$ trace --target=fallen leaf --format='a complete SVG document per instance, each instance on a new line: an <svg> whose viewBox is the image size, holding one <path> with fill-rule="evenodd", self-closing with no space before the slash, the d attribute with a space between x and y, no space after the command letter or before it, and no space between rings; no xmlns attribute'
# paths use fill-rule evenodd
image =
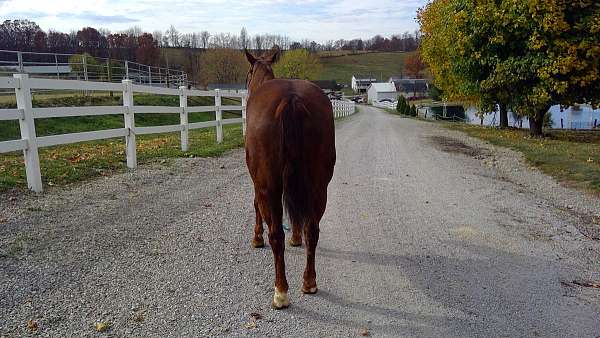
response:
<svg viewBox="0 0 600 338"><path fill-rule="evenodd" d="M38 325L37 321L33 320L34 319L30 319L27 321L27 325L29 329L33 332L37 331L38 329Z"/></svg>
<svg viewBox="0 0 600 338"><path fill-rule="evenodd" d="M0 223L6 223L7 221L7 219L5 218L0 218Z"/></svg>
<svg viewBox="0 0 600 338"><path fill-rule="evenodd" d="M368 329L364 328L360 330L360 335L366 337L366 336L370 336L370 331L369 333Z"/></svg>
<svg viewBox="0 0 600 338"><path fill-rule="evenodd" d="M594 288L600 288L600 282L592 281L587 281L573 280L572 283L580 286Z"/></svg>
<svg viewBox="0 0 600 338"><path fill-rule="evenodd" d="M259 320L263 318L261 314L260 313L252 312L254 313L250 313L250 316L254 318L255 320Z"/></svg>
<svg viewBox="0 0 600 338"><path fill-rule="evenodd" d="M97 332L105 332L110 326L110 324L105 322L96 322L95 325L94 325Z"/></svg>
<svg viewBox="0 0 600 338"><path fill-rule="evenodd" d="M248 329L255 329L256 327L256 323L254 322L249 322L245 324L245 328Z"/></svg>

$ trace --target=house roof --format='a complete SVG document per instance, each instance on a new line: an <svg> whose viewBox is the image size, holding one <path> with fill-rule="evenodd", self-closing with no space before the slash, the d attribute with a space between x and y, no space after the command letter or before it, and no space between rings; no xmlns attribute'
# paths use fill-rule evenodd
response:
<svg viewBox="0 0 600 338"><path fill-rule="evenodd" d="M407 78L400 79L396 79L396 77L390 77L390 83L393 83L398 91L407 92L424 92L428 90L428 83L426 79L405 79Z"/></svg>
<svg viewBox="0 0 600 338"><path fill-rule="evenodd" d="M338 88L337 82L334 80L314 80L316 81L311 81L322 89L337 90Z"/></svg>
<svg viewBox="0 0 600 338"><path fill-rule="evenodd" d="M353 74L353 77L357 80L361 80L376 81L377 79L372 75L357 74Z"/></svg>
<svg viewBox="0 0 600 338"><path fill-rule="evenodd" d="M396 92L396 88L393 83L387 82L384 82L380 83L371 83L370 87L369 85L369 90L372 88L374 88L376 92Z"/></svg>

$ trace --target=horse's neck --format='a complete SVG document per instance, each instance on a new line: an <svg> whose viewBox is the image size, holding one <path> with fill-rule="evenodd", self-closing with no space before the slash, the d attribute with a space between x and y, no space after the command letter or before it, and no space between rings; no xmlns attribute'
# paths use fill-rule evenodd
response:
<svg viewBox="0 0 600 338"><path fill-rule="evenodd" d="M251 93L255 91L259 88L266 82L274 79L274 77L270 77L272 78L264 78L258 83L253 84L251 88L248 88L249 93Z"/></svg>

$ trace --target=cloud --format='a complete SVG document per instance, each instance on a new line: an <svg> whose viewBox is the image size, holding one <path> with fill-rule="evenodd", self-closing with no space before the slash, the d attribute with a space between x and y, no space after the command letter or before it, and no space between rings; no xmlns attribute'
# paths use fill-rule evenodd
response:
<svg viewBox="0 0 600 338"><path fill-rule="evenodd" d="M104 25L118 23L133 23L139 20L121 15L116 15L110 16L102 15L87 11L78 14L60 13L55 16L59 19L73 19L87 22L96 23Z"/></svg>

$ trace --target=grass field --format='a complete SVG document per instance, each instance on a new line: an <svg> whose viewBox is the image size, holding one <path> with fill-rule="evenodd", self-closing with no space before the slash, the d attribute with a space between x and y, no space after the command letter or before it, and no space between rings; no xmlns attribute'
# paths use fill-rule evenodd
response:
<svg viewBox="0 0 600 338"><path fill-rule="evenodd" d="M126 169L123 138L64 145L40 149L40 161L43 180L46 185L62 185ZM190 131L189 138L190 150L184 153L180 149L179 133L173 133L139 136L137 142L138 162L143 163L177 157L216 156L226 151L243 145L243 137L240 125L225 125L224 130L224 143L216 144L215 128L210 128ZM119 115L36 119L36 134L41 136L124 127L123 116ZM26 188L26 180L22 154L18 152L0 155L0 191L16 188ZM58 106L108 105L120 105L120 97L98 96L91 97L75 96L59 97L37 99L33 106L43 107ZM135 114L136 126L150 126L174 124L180 123L178 114ZM174 96L136 95L134 99L136 105L179 106L179 98ZM3 121L0 125L0 141L20 138L18 121ZM200 122L214 119L214 113L189 113L189 122ZM213 98L190 98L188 105L214 105ZM232 118L239 117L239 113L223 112L223 118ZM224 100L223 104L236 104L231 100ZM4 103L2 108L7 108L12 105Z"/></svg>
<svg viewBox="0 0 600 338"><path fill-rule="evenodd" d="M403 67L403 61L407 53L403 52L380 52L376 53L366 53L350 55L326 57L321 57L321 62L323 65L323 70L318 78L323 79L332 79L340 83L350 84L352 75L357 73L360 74L371 74L380 80L387 81L390 76L395 75L401 75Z"/></svg>
<svg viewBox="0 0 600 338"><path fill-rule="evenodd" d="M502 130L460 123L444 123L448 128L462 131L471 136L485 140L495 145L511 148L522 153L529 164L539 168L543 172L571 186L600 195L600 132L552 131L543 139L528 137L528 131L511 129L507 130Z"/></svg>

